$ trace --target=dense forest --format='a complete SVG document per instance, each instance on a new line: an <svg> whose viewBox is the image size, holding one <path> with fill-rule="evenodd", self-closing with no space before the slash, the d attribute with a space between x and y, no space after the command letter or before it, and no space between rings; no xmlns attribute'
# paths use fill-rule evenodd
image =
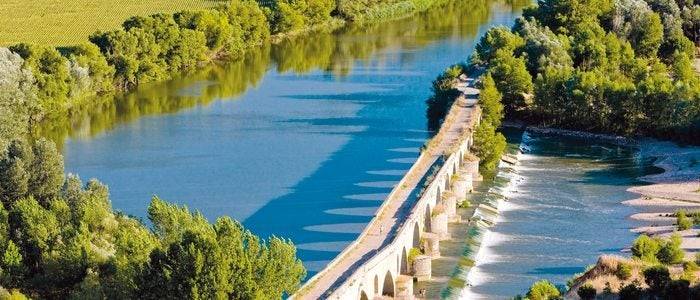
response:
<svg viewBox="0 0 700 300"><path fill-rule="evenodd" d="M21 140L14 140L8 143L0 160L0 286L16 294L18 290L32 298L121 299L171 299L184 297L194 299L244 299L281 298L283 294L295 291L306 274L292 242L275 237L263 241L248 231L239 223L227 217L221 217L211 224L199 213L153 198L148 209L148 218L152 225L151 230L138 220L114 211L111 206L107 187L95 179L84 184L76 175L64 175L62 158L53 143L44 139L40 139L32 144Z"/></svg>
<svg viewBox="0 0 700 300"><path fill-rule="evenodd" d="M538 5L527 9L511 29L500 27L490 29L480 41L471 60L472 66L484 69L493 79L502 98L508 118L525 120L533 124L571 129L618 134L630 136L645 135L697 143L700 139L700 79L693 67L700 26L700 7L697 2L677 0L540 0Z"/></svg>

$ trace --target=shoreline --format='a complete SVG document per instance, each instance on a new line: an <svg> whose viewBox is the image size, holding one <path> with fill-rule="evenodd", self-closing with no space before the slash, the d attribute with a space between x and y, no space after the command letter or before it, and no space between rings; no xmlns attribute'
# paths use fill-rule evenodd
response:
<svg viewBox="0 0 700 300"><path fill-rule="evenodd" d="M640 143L639 152L641 157L655 158L653 165L663 170L661 173L643 176L638 179L649 184L630 187L627 191L639 196L622 202L622 204L633 208L638 211L627 218L639 224L629 231L654 237L667 238L676 233L680 234L682 238L681 247L685 253L686 260L694 260L696 253L700 253L700 228L692 228L681 231L677 231L676 220L673 214L680 209L688 212L700 211L700 155L700 147L693 147L681 146L671 142L660 141L652 139L645 139ZM625 248L632 245L624 245Z"/></svg>

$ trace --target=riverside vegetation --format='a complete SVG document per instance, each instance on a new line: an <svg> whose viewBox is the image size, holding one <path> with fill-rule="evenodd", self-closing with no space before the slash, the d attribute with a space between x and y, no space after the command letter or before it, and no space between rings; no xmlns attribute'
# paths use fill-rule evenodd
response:
<svg viewBox="0 0 700 300"><path fill-rule="evenodd" d="M467 69L473 74L481 72L482 92L480 102L484 109L484 124L479 128L485 134L475 134L475 150L480 151L479 143L494 149L500 138L489 125L500 124L489 117L488 111L499 112L500 106L484 100L499 99L502 103L506 117L536 125L630 136L649 136L691 143L700 142L700 79L693 67L700 25L700 5L694 1L650 0L539 0L536 6L526 9L512 28L496 27L489 30L478 43L469 63L449 69L436 80L434 86L435 96L429 100L428 116L430 121L439 123L451 101L454 90L446 83ZM684 262L678 235L664 241L641 236L633 248L635 261L641 262L639 281L626 283L619 295L622 299L637 299L643 296L680 298L688 298L682 295L698 294L697 288L692 288L697 282L693 274L698 269L695 262ZM549 282L542 281L534 284L525 297L529 299L557 299L562 297L560 291ZM667 266L682 264L684 272L679 279L671 280ZM581 285L579 297L590 300L591 288ZM482 168L492 167L490 161L498 161L497 156L485 155ZM679 226L686 227L690 221L681 213Z"/></svg>

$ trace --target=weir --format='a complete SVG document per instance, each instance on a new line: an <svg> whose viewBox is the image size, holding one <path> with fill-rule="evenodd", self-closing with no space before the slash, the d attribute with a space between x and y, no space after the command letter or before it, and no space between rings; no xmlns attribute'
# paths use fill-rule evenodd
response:
<svg viewBox="0 0 700 300"><path fill-rule="evenodd" d="M375 216L356 240L348 246L320 272L310 279L305 284L291 299L373 299L377 297L392 297L398 299L414 299L417 292L413 288L413 281L431 280L431 260L440 257L439 242L450 237L447 229L449 221L459 221L455 206L464 201L468 193L472 192L473 180L480 180L478 158L468 151L473 143L473 133L481 118L481 111L477 104L478 90L473 87L473 80L462 77L455 82L455 87L461 92L451 107L439 131L426 145L419 158L394 188L377 211ZM411 201L410 197L431 168L439 158L444 158L444 162L417 201Z"/></svg>

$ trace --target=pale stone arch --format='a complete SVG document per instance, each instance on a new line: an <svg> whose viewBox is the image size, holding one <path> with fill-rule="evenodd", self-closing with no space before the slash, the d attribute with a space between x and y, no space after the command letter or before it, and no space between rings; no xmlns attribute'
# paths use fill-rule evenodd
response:
<svg viewBox="0 0 700 300"><path fill-rule="evenodd" d="M379 281L377 273L376 275L375 273L374 282L373 281L374 286L373 295L375 295L379 293Z"/></svg>
<svg viewBox="0 0 700 300"><path fill-rule="evenodd" d="M420 230L418 222L417 221L414 225L413 236L412 246L415 248L420 248Z"/></svg>
<svg viewBox="0 0 700 300"><path fill-rule="evenodd" d="M410 268L408 265L408 263L407 250L405 246L402 250L401 255L400 263L399 274L404 275L409 275L410 271L409 273Z"/></svg>
<svg viewBox="0 0 700 300"><path fill-rule="evenodd" d="M381 296L388 296L393 297L395 296L394 289L394 279L392 274L391 271L387 271L386 276L385 274L384 279Z"/></svg>
<svg viewBox="0 0 700 300"><path fill-rule="evenodd" d="M359 299L362 300L369 300L369 298L365 292L366 291L361 291Z"/></svg>
<svg viewBox="0 0 700 300"><path fill-rule="evenodd" d="M431 209L430 204L428 204L425 209L424 216L424 222L423 231L426 232L431 232L432 227L431 226Z"/></svg>

